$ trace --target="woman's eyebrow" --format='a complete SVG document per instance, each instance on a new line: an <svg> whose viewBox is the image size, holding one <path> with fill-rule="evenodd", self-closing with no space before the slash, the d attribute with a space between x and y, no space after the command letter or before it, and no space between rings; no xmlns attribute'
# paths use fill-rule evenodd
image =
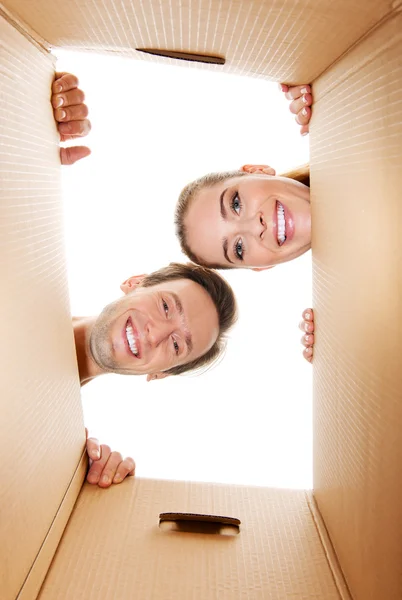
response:
<svg viewBox="0 0 402 600"><path fill-rule="evenodd" d="M236 264L229 258L228 253L228 242L227 238L223 238L222 243L223 252L224 256L229 263L234 264Z"/></svg>
<svg viewBox="0 0 402 600"><path fill-rule="evenodd" d="M227 213L224 204L224 196L227 191L227 188L225 188L221 194L220 197L220 213L222 217L223 220L227 220Z"/></svg>

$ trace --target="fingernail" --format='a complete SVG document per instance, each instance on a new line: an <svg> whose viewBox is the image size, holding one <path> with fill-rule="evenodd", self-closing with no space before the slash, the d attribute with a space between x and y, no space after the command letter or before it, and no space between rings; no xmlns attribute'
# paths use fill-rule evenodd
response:
<svg viewBox="0 0 402 600"><path fill-rule="evenodd" d="M305 335L304 338L306 341L307 343L309 341L310 337L309 335Z"/></svg>
<svg viewBox="0 0 402 600"><path fill-rule="evenodd" d="M304 320L310 320L311 316L310 313L306 313L304 318L306 319Z"/></svg>
<svg viewBox="0 0 402 600"><path fill-rule="evenodd" d="M64 99L61 97L59 97L56 99L55 106L57 108L63 105L64 103Z"/></svg>
<svg viewBox="0 0 402 600"><path fill-rule="evenodd" d="M307 112L306 108L304 108L301 110L301 114L304 116L307 116ZM64 112L63 110L62 112Z"/></svg>
<svg viewBox="0 0 402 600"><path fill-rule="evenodd" d="M92 473L88 475L87 480L91 483L97 483L98 481L98 477L96 473Z"/></svg>
<svg viewBox="0 0 402 600"><path fill-rule="evenodd" d="M279 90L283 92L285 90L285 86L282 84L278 84Z"/></svg>
<svg viewBox="0 0 402 600"><path fill-rule="evenodd" d="M60 93L62 90L62 86L58 84L54 86L54 89L55 93Z"/></svg>
<svg viewBox="0 0 402 600"><path fill-rule="evenodd" d="M303 94L302 99L303 103L306 104L307 104L308 101L307 100L306 96L304 95Z"/></svg>
<svg viewBox="0 0 402 600"><path fill-rule="evenodd" d="M305 87L304 87L300 89L301 93L301 94L305 94L309 93L307 88Z"/></svg>
<svg viewBox="0 0 402 600"><path fill-rule="evenodd" d="M116 483L120 481L121 481L122 478L120 474L116 474L114 478L114 482L116 482Z"/></svg>
<svg viewBox="0 0 402 600"><path fill-rule="evenodd" d="M94 459L99 459L100 457L100 452L97 450L92 450L91 455Z"/></svg>
<svg viewBox="0 0 402 600"><path fill-rule="evenodd" d="M302 136L304 136L308 135L308 132L305 132L301 133Z"/></svg>
<svg viewBox="0 0 402 600"><path fill-rule="evenodd" d="M106 484L110 483L110 481L109 477L106 475L105 474L102 478L102 483Z"/></svg>
<svg viewBox="0 0 402 600"><path fill-rule="evenodd" d="M64 119L66 116L66 111L62 110L60 110L59 113L59 117L60 119Z"/></svg>

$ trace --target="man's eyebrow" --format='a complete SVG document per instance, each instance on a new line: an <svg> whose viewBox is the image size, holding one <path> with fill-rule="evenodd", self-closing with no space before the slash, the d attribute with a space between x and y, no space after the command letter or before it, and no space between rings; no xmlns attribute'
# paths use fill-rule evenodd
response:
<svg viewBox="0 0 402 600"><path fill-rule="evenodd" d="M228 242L227 238L223 238L222 243L223 250L224 256L229 263L234 264L236 264L229 258L228 253Z"/></svg>
<svg viewBox="0 0 402 600"><path fill-rule="evenodd" d="M225 188L221 194L220 197L220 212L223 220L226 220L227 218L227 214L226 209L224 205L224 196L227 190L227 188Z"/></svg>
<svg viewBox="0 0 402 600"><path fill-rule="evenodd" d="M186 322L184 318L183 319L183 321L185 333L185 340L188 352L189 355L192 350L193 350L193 346L191 334L188 329L187 323ZM178 295L177 294L172 292L172 296L176 307L176 309L181 316L185 317L182 303Z"/></svg>

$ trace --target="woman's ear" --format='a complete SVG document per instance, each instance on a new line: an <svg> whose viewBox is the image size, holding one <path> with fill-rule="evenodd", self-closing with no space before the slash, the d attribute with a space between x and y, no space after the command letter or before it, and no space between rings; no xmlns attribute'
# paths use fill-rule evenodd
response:
<svg viewBox="0 0 402 600"><path fill-rule="evenodd" d="M148 374L146 380L147 382L158 379L163 379L167 377L169 377L170 374L165 372L158 372L160 373Z"/></svg>
<svg viewBox="0 0 402 600"><path fill-rule="evenodd" d="M141 283L146 276L147 275L143 274L141 275L133 276L124 281L120 286L121 291L122 291L126 294L127 294L135 290Z"/></svg>
<svg viewBox="0 0 402 600"><path fill-rule="evenodd" d="M256 272L264 271L269 269L274 268L275 265L270 265L272 266L261 267L257 267L250 269Z"/></svg>
<svg viewBox="0 0 402 600"><path fill-rule="evenodd" d="M274 176L276 175L276 170L271 167L267 165L251 165L247 164L249 165L243 165L240 170L247 173L253 174L264 174Z"/></svg>

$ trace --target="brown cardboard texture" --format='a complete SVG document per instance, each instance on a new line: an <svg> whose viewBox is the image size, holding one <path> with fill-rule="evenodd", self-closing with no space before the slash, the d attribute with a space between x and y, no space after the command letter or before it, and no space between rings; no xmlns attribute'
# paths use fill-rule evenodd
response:
<svg viewBox="0 0 402 600"><path fill-rule="evenodd" d="M296 1L148 2L118 0L70 2L6 0L0 8L1 257L2 293L2 413L0 437L3 483L0 496L1 600L28 599L39 598L205 599L210 598L399 600L402 596L402 521L400 473L402 460L402 377L401 260L402 218L400 201L402 150L402 25L401 2ZM314 365L314 493L231 486L133 480L106 491L85 485L84 431L67 291L62 234L58 140L48 96L55 66L48 52L51 45L118 53L142 59L192 64L135 52L137 47L220 56L226 64L200 66L295 83L313 82L315 99L311 133L311 168L313 224L314 296L317 328ZM159 527L160 512L187 512L241 519L239 532L231 535L167 531Z"/></svg>

